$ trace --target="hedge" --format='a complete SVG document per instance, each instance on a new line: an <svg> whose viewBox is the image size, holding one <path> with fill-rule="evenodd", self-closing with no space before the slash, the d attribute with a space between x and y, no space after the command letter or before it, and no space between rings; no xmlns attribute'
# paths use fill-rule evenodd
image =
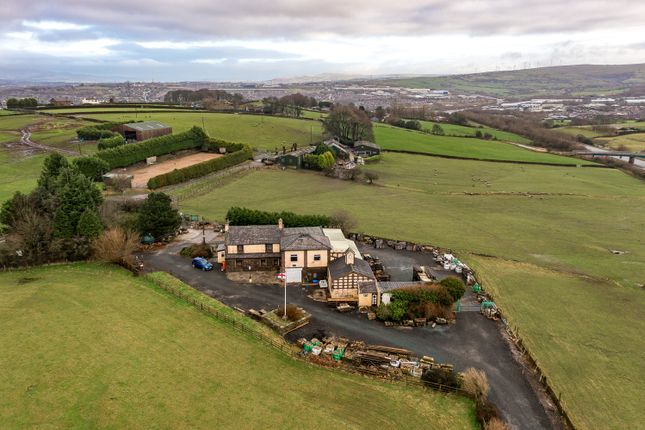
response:
<svg viewBox="0 0 645 430"><path fill-rule="evenodd" d="M82 173L89 178L94 181L98 181L102 180L102 176L109 171L109 167L107 163L103 160L97 157L93 156L77 157L73 161L74 166Z"/></svg>
<svg viewBox="0 0 645 430"><path fill-rule="evenodd" d="M134 143L100 151L96 156L108 162L110 169L129 166L138 162L143 161L149 157L163 155L181 150L197 148L207 145L207 136L201 128L196 126L185 132L172 135L168 135L146 140L139 143Z"/></svg>
<svg viewBox="0 0 645 430"><path fill-rule="evenodd" d="M206 144L206 149L209 151L219 152L220 147L226 148L226 153L231 153L239 151L245 148L245 145L241 143L230 142L219 139L213 138L209 138Z"/></svg>
<svg viewBox="0 0 645 430"><path fill-rule="evenodd" d="M101 139L98 143L98 150L100 151L120 146L125 145L126 142L124 137L119 134L115 134L114 136L106 138Z"/></svg>
<svg viewBox="0 0 645 430"><path fill-rule="evenodd" d="M76 132L79 139L90 140L96 140L104 138L109 138L113 137L117 135L117 133L105 129L101 129L95 126L86 126L79 128Z"/></svg>
<svg viewBox="0 0 645 430"><path fill-rule="evenodd" d="M203 176L241 163L252 158L253 154L250 148L247 146L242 149L219 158L212 159L207 161L159 175L149 179L147 186L151 190L183 182Z"/></svg>
<svg viewBox="0 0 645 430"><path fill-rule="evenodd" d="M270 212L250 209L242 207L231 207L228 211L226 217L231 225L266 225L277 224L279 219L282 219L285 227L331 226L335 224L333 218L325 215L300 215L290 212Z"/></svg>

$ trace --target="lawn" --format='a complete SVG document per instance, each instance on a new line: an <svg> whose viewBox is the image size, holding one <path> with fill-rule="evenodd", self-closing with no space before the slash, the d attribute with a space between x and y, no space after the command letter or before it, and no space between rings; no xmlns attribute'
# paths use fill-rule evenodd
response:
<svg viewBox="0 0 645 430"><path fill-rule="evenodd" d="M594 139L594 143L608 146L613 149L620 150L624 150L636 152L645 151L645 133L636 133L632 134L628 134L619 136L603 138L598 138Z"/></svg>
<svg viewBox="0 0 645 430"><path fill-rule="evenodd" d="M579 428L598 428L587 417L604 416L603 428L632 428L638 425L633 416L639 405L639 381L643 379L642 356L628 351L643 351L643 321L636 309L642 310L642 292L637 288L645 273L645 242L637 232L645 230L645 184L614 169L583 168L519 165L446 159L389 153L384 155L380 163L364 167L378 173L380 177L373 186L336 180L305 171L266 170L250 172L216 184L194 184L184 192L176 191L182 210L222 221L229 206L237 205L268 210L290 210L302 213L332 213L341 207L351 211L359 222L357 230L374 235L437 245L453 249L477 268L486 288L494 290L501 305L527 342L538 362L543 363L549 380L562 390L566 405ZM501 269L483 263L473 254L494 256L502 265L523 260L527 264L514 266L512 276L500 278ZM615 350L618 340L624 345L618 363L585 363ZM567 375L565 368L585 369L585 379L573 381L575 371ZM611 254L611 248L627 252L621 255ZM190 195L197 187L208 192ZM580 363L589 349L597 350ZM546 311L537 305L545 302L549 304ZM617 394L614 387L618 382L622 388ZM580 345L580 339L587 339L587 345ZM521 297L515 290L521 286Z"/></svg>
<svg viewBox="0 0 645 430"><path fill-rule="evenodd" d="M0 109L0 116L5 116L14 115L18 113L16 112L4 109Z"/></svg>
<svg viewBox="0 0 645 430"><path fill-rule="evenodd" d="M29 428L45 426L55 428L302 428L324 422L324 427L363 428L434 428L475 429L472 404L464 399L405 387L307 365L231 328L157 288L149 279L134 277L118 267L93 264L72 264L9 272L0 275L0 319L1 373L0 380L0 428ZM366 403L371 412L363 413Z"/></svg>
<svg viewBox="0 0 645 430"><path fill-rule="evenodd" d="M38 111L56 114L78 114L100 112L134 112L152 110L163 112L164 111L174 111L185 112L187 109L177 109L171 106L166 106L156 105L152 106L148 105L143 105L140 107L116 107L112 106L108 107L104 106L104 107L99 106L91 107L80 106L74 107L55 109L42 109Z"/></svg>
<svg viewBox="0 0 645 430"><path fill-rule="evenodd" d="M37 178L38 178L45 155L33 155L25 157L21 157L7 150L2 149L0 152L0 204L11 197L16 191L29 192L35 187Z"/></svg>
<svg viewBox="0 0 645 430"><path fill-rule="evenodd" d="M226 140L245 143L258 150L272 151L276 149L281 150L283 145L289 148L294 142L301 146L319 142L323 139L321 122L308 120L256 115L192 112L161 112L159 113L143 113L135 116L131 114L103 114L83 115L87 117L110 121L143 120L155 120L172 126L174 133L185 131L195 125L202 126L202 121L209 136Z"/></svg>
<svg viewBox="0 0 645 430"><path fill-rule="evenodd" d="M508 143L471 138L447 136L439 136L383 125L375 125L374 130L375 140L383 149L402 150L449 156L474 158L485 160L497 160L567 164L592 164L583 160L527 150Z"/></svg>
<svg viewBox="0 0 645 430"><path fill-rule="evenodd" d="M530 144L531 140L513 133L498 130L490 127L478 125L470 126L464 126L446 123L442 123L429 121L419 121L422 125L424 131L430 132L435 124L439 125L444 131L445 135L452 136L474 136L478 130L482 133L488 133L497 139L502 141L506 141L524 144Z"/></svg>

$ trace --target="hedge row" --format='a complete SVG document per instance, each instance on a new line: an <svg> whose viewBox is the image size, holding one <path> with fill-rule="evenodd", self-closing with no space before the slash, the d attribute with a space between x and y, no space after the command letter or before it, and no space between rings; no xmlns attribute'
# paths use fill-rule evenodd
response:
<svg viewBox="0 0 645 430"><path fill-rule="evenodd" d="M247 146L242 149L219 158L212 159L207 161L159 175L149 179L147 186L151 190L183 182L203 176L241 163L252 158L253 154L251 149Z"/></svg>
<svg viewBox="0 0 645 430"><path fill-rule="evenodd" d="M126 142L124 137L119 134L115 134L114 136L102 139L98 143L98 150L100 151L113 148L120 146L125 145Z"/></svg>
<svg viewBox="0 0 645 430"><path fill-rule="evenodd" d="M213 138L209 138L206 145L206 149L210 151L214 151L219 152L220 147L226 148L226 153L231 153L239 151L245 148L245 145L241 143L237 143L225 141L220 139Z"/></svg>
<svg viewBox="0 0 645 430"><path fill-rule="evenodd" d="M197 148L202 147L207 145L207 134L200 128L196 126L185 132L172 135L168 135L146 140L139 143L134 143L100 151L96 156L106 161L109 165L111 169L128 166L144 160L149 157L162 155L181 150Z"/></svg>
<svg viewBox="0 0 645 430"><path fill-rule="evenodd" d="M117 133L105 129L101 129L95 126L86 126L79 128L76 132L79 139L90 140L96 140L104 138L109 138L113 137L117 135Z"/></svg>
<svg viewBox="0 0 645 430"><path fill-rule="evenodd" d="M269 212L250 209L242 207L231 207L227 213L226 218L231 225L268 225L277 224L279 219L282 219L285 227L331 226L335 224L334 220L330 217L325 215L300 215L290 212Z"/></svg>

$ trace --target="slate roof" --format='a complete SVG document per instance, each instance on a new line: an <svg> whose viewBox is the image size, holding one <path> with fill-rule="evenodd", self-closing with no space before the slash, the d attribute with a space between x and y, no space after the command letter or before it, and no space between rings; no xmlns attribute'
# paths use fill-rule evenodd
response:
<svg viewBox="0 0 645 430"><path fill-rule="evenodd" d="M345 258L340 257L330 263L328 267L330 275L334 279L338 279L346 276L352 273L355 273L367 277L372 280L376 279L369 264L365 260L359 259L355 259L353 264L347 264Z"/></svg>
<svg viewBox="0 0 645 430"><path fill-rule="evenodd" d="M271 244L280 243L281 232L277 225L258 225L254 226L229 226L229 230L226 234L226 245L241 245L264 244Z"/></svg>
<svg viewBox="0 0 645 430"><path fill-rule="evenodd" d="M144 122L140 122L124 124L124 126L139 131L145 131L159 129L166 129L171 127L156 121L146 121Z"/></svg>
<svg viewBox="0 0 645 430"><path fill-rule="evenodd" d="M282 236L280 240L280 247L281 251L289 251L331 249L331 244L328 238L323 233L322 227L300 227L298 228L285 228L282 233Z"/></svg>
<svg viewBox="0 0 645 430"><path fill-rule="evenodd" d="M359 294L364 293L378 293L376 281L362 281L358 283L358 290Z"/></svg>
<svg viewBox="0 0 645 430"><path fill-rule="evenodd" d="M399 289L408 287L415 286L423 285L425 283L418 281L410 281L406 282L396 281L383 281L379 283L379 289L381 293L384 293Z"/></svg>
<svg viewBox="0 0 645 430"><path fill-rule="evenodd" d="M361 146L369 147L375 149L380 150L381 148L376 143L368 141L358 141L354 143L354 147Z"/></svg>

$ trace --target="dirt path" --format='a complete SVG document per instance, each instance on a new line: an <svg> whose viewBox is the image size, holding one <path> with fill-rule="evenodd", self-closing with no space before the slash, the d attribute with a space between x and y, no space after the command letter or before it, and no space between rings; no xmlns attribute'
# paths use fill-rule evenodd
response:
<svg viewBox="0 0 645 430"><path fill-rule="evenodd" d="M31 148L36 149L53 152L58 152L62 154L74 156L78 156L80 154L75 151L64 149L41 144L31 141L31 132L27 129L22 129L21 134L20 143Z"/></svg>
<svg viewBox="0 0 645 430"><path fill-rule="evenodd" d="M131 167L123 169L119 169L117 173L125 173L133 175L132 188L147 188L147 184L149 179L156 176L196 164L216 158L222 157L222 154L206 153L201 152L167 160L159 163L147 166Z"/></svg>

